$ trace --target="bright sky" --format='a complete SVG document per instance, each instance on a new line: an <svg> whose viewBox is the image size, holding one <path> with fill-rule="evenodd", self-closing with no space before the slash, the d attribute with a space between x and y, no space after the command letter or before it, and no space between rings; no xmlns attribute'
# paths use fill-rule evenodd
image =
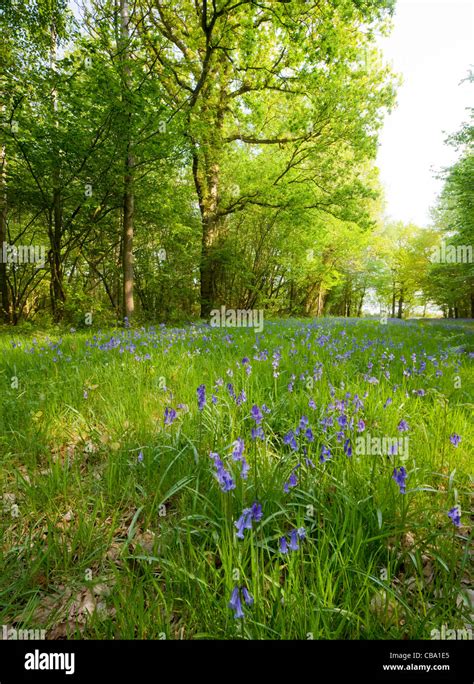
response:
<svg viewBox="0 0 474 684"><path fill-rule="evenodd" d="M433 177L436 171L453 163L457 157L455 150L444 143L446 136L457 131L463 121L468 119L467 107L474 107L474 85L468 83L460 84L474 65L474 0L398 0L392 36L379 39L386 60L403 78L403 84L398 91L398 106L386 120L380 139L378 162L385 190L387 215L394 219L426 226L430 221L430 209L434 204L443 183Z"/></svg>

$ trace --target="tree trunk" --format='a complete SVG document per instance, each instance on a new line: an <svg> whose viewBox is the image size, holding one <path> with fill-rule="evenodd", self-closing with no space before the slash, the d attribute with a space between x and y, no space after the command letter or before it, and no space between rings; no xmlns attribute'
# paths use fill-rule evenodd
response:
<svg viewBox="0 0 474 684"><path fill-rule="evenodd" d="M134 199L133 180L134 158L131 149L131 130L132 116L130 98L131 77L130 64L130 52L129 13L128 0L120 0L120 5L122 72L122 100L126 117L126 153L124 163L124 175L122 252L123 294L123 317L130 320L134 313L134 281L133 258L134 219Z"/></svg>
<svg viewBox="0 0 474 684"><path fill-rule="evenodd" d="M392 318L395 318L396 304L396 294L395 283L393 284L392 295L392 310L391 314Z"/></svg>
<svg viewBox="0 0 474 684"><path fill-rule="evenodd" d="M6 264L3 260L3 245L7 240L7 188L6 167L7 163L6 156L6 148L3 144L0 151L0 320L8 323L10 314L9 295Z"/></svg>
<svg viewBox="0 0 474 684"><path fill-rule="evenodd" d="M66 297L63 285L63 272L61 256L61 246L63 229L62 202L60 183L59 150L56 150L53 172L53 180L52 217L50 217L49 228L50 250L49 254L51 279L50 290L52 312L54 321L59 322L63 316L64 304ZM57 39L56 28L53 22L50 28L50 66L52 70L56 71L57 51ZM51 93L51 102L55 126L59 128L58 115L58 95L54 84Z"/></svg>
<svg viewBox="0 0 474 684"><path fill-rule="evenodd" d="M397 315L398 319L402 319L403 311L404 297L403 288L400 292L398 303L398 313Z"/></svg>

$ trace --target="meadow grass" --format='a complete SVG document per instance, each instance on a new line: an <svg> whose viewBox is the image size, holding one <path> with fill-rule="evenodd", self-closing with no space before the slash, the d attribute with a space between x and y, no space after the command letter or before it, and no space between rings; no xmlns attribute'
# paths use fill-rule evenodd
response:
<svg viewBox="0 0 474 684"><path fill-rule="evenodd" d="M354 639L429 638L432 629L467 627L471 613L468 570L470 417L472 408L471 326L455 324L335 319L267 321L262 335L250 329L214 329L204 325L27 334L0 334L0 446L2 503L0 563L0 624L46 629L49 638L182 639ZM408 438L409 454L356 453L357 438ZM237 619L228 604L235 587L246 587L255 601L242 607L246 618ZM262 506L262 515L238 540L235 522L256 501ZM222 492L210 453L218 453L236 488ZM240 476L242 462L232 459L233 444L242 437L249 470L247 480ZM281 538L304 527L298 550L281 551ZM403 465L407 470L406 493L401 492L392 472ZM461 525L456 527L446 513L456 505L461 509ZM205 402L199 410L197 388L205 385ZM252 406L263 407L260 421L252 416ZM262 428L264 439L252 439L252 429ZM283 491L293 471L297 483ZM330 457L321 462L322 447L330 450ZM177 412L164 424L165 409ZM456 447L449 438L456 434L462 438ZM400 433L400 421L406 421L408 429Z"/></svg>

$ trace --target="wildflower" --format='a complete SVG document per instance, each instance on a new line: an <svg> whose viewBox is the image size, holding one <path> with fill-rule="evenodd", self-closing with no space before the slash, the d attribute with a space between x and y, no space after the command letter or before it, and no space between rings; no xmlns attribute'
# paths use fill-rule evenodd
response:
<svg viewBox="0 0 474 684"><path fill-rule="evenodd" d="M253 440L257 439L257 437L263 441L264 441L265 437L263 430L261 426L256 427L258 428L252 428L251 432L251 436Z"/></svg>
<svg viewBox="0 0 474 684"><path fill-rule="evenodd" d="M316 404L313 399L310 399L308 404L311 409L316 409Z"/></svg>
<svg viewBox="0 0 474 684"><path fill-rule="evenodd" d="M234 440L233 446L232 457L234 461L238 461L242 460L243 456L244 446L244 441L243 439L239 437L235 442Z"/></svg>
<svg viewBox="0 0 474 684"><path fill-rule="evenodd" d="M254 521L259 522L261 519L263 515L262 506L258 502L254 502L252 505L251 509L252 513L252 517Z"/></svg>
<svg viewBox="0 0 474 684"><path fill-rule="evenodd" d="M296 486L298 482L295 474L293 470L290 475L289 479L284 485L283 489L285 493L289 492L290 487L294 487Z"/></svg>
<svg viewBox="0 0 474 684"><path fill-rule="evenodd" d="M314 436L312 431L311 428L307 428L305 432L305 435L307 439L309 442L313 442L314 440Z"/></svg>
<svg viewBox="0 0 474 684"><path fill-rule="evenodd" d="M404 494L406 490L406 483L407 473L404 467L402 466L398 469L396 468L394 469L392 479L396 481L400 489L400 493Z"/></svg>
<svg viewBox="0 0 474 684"><path fill-rule="evenodd" d="M352 447L350 441L350 439L346 439L345 443L344 444L344 452L348 458L352 456Z"/></svg>
<svg viewBox="0 0 474 684"><path fill-rule="evenodd" d="M340 427L343 428L347 425L347 417L343 414L339 416L338 416L337 420Z"/></svg>
<svg viewBox="0 0 474 684"><path fill-rule="evenodd" d="M202 411L206 402L206 388L204 384L200 384L197 389L198 404L198 408L201 412Z"/></svg>
<svg viewBox="0 0 474 684"><path fill-rule="evenodd" d="M298 540L297 530L295 529L291 531L290 536L290 540L289 549L293 551L297 550L299 549Z"/></svg>
<svg viewBox="0 0 474 684"><path fill-rule="evenodd" d="M457 433L453 433L450 437L450 441L453 446L457 447L458 445L461 441L461 437Z"/></svg>
<svg viewBox="0 0 474 684"><path fill-rule="evenodd" d="M386 401L383 406L384 409L388 407L389 405L393 403L393 402L392 398L389 397Z"/></svg>
<svg viewBox="0 0 474 684"><path fill-rule="evenodd" d="M238 519L234 524L237 529L237 533L236 535L238 539L244 539L244 533L245 529L252 529L252 513L250 508L245 508L241 515Z"/></svg>
<svg viewBox="0 0 474 684"><path fill-rule="evenodd" d="M251 416L255 421L258 426L261 423L263 419L263 415L260 409L257 405L253 405L251 411Z"/></svg>
<svg viewBox="0 0 474 684"><path fill-rule="evenodd" d="M234 612L234 618L244 618L240 596L240 591L237 585L233 590L231 595L231 599L228 605Z"/></svg>
<svg viewBox="0 0 474 684"><path fill-rule="evenodd" d="M171 425L174 421L176 417L177 414L175 409L166 407L164 417L164 424L167 425Z"/></svg>
<svg viewBox="0 0 474 684"><path fill-rule="evenodd" d="M262 405L261 409L263 413L266 413L268 414L272 411L265 405L267 404L262 404Z"/></svg>
<svg viewBox="0 0 474 684"><path fill-rule="evenodd" d="M213 459L216 470L215 476L219 483L223 492L228 492L236 487L235 483L232 478L231 474L226 470L222 461L217 453L211 451L210 456Z"/></svg>
<svg viewBox="0 0 474 684"><path fill-rule="evenodd" d="M285 435L284 440L283 440L285 444L289 445L292 449L296 451L298 450L298 446L295 437L295 433L291 430Z"/></svg>
<svg viewBox="0 0 474 684"><path fill-rule="evenodd" d="M297 529L297 534L300 539L305 539L306 537L306 532L304 528L305 527L301 527Z"/></svg>
<svg viewBox="0 0 474 684"><path fill-rule="evenodd" d="M329 448L323 445L322 450L320 457L320 462L323 463L327 460L331 458L331 452Z"/></svg>
<svg viewBox="0 0 474 684"><path fill-rule="evenodd" d="M243 587L242 589L242 593L245 603L250 606L251 605L253 604L254 600L253 598L246 587Z"/></svg>
<svg viewBox="0 0 474 684"><path fill-rule="evenodd" d="M137 461L141 463L142 461L143 463L143 453L140 449L139 455L138 453Z"/></svg>
<svg viewBox="0 0 474 684"><path fill-rule="evenodd" d="M300 434L301 431L305 430L308 424L308 419L307 417L303 415L298 426L295 431L296 435Z"/></svg>
<svg viewBox="0 0 474 684"><path fill-rule="evenodd" d="M236 535L238 539L244 539L244 533L245 529L252 529L252 521L259 522L263 516L262 507L258 502L254 502L253 506L244 509L240 517L234 524L238 531Z"/></svg>
<svg viewBox="0 0 474 684"><path fill-rule="evenodd" d="M285 536L282 536L280 539L280 551L283 555L284 554L288 553L288 544Z"/></svg>
<svg viewBox="0 0 474 684"><path fill-rule="evenodd" d="M239 406L247 400L246 394L244 390L242 390L236 399L236 404Z"/></svg>
<svg viewBox="0 0 474 684"><path fill-rule="evenodd" d="M357 431L359 432L363 432L365 429L366 425L364 420L360 418L357 424Z"/></svg>
<svg viewBox="0 0 474 684"><path fill-rule="evenodd" d="M401 420L398 425L398 429L400 432L404 432L409 430L410 429L408 424L405 420Z"/></svg>
<svg viewBox="0 0 474 684"><path fill-rule="evenodd" d="M453 523L456 527L460 527L461 525L460 514L461 516L460 511L458 507L456 506L449 510L447 514L451 519Z"/></svg>

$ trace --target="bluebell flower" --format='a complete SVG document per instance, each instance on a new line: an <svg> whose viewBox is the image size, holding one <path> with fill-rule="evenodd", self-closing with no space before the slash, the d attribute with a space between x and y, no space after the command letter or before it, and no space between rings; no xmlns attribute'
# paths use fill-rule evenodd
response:
<svg viewBox="0 0 474 684"><path fill-rule="evenodd" d="M351 444L350 439L346 439L345 443L344 444L344 452L348 458L352 456L352 448Z"/></svg>
<svg viewBox="0 0 474 684"><path fill-rule="evenodd" d="M240 591L237 585L232 592L230 601L228 605L234 612L234 618L244 618L240 596Z"/></svg>
<svg viewBox="0 0 474 684"><path fill-rule="evenodd" d="M258 502L254 502L252 505L251 509L252 513L252 517L254 521L259 522L261 519L263 515L262 506Z"/></svg>
<svg viewBox="0 0 474 684"><path fill-rule="evenodd" d="M297 530L295 529L290 532L290 540L289 549L293 551L298 550L299 548L298 541L298 537Z"/></svg>
<svg viewBox="0 0 474 684"><path fill-rule="evenodd" d="M309 442L313 442L314 440L314 436L312 431L311 428L307 428L305 432L305 435L307 439Z"/></svg>
<svg viewBox="0 0 474 684"><path fill-rule="evenodd" d="M319 461L320 460L321 463L323 463L327 460L331 458L331 452L329 448L323 445L322 450Z"/></svg>
<svg viewBox="0 0 474 684"><path fill-rule="evenodd" d="M398 425L398 429L400 432L404 432L409 430L410 429L408 424L405 420L401 420Z"/></svg>
<svg viewBox="0 0 474 684"><path fill-rule="evenodd" d="M237 461L242 460L244 448L244 441L243 439L239 437L235 442L234 440L233 446L232 457L234 461Z"/></svg>
<svg viewBox="0 0 474 684"><path fill-rule="evenodd" d="M287 554L288 552L288 544L285 536L282 536L280 539L280 552L283 554Z"/></svg>
<svg viewBox="0 0 474 684"><path fill-rule="evenodd" d="M253 405L251 411L251 415L252 417L255 421L258 426L262 421L263 417L262 413L258 405Z"/></svg>
<svg viewBox="0 0 474 684"><path fill-rule="evenodd" d="M200 384L197 389L198 407L199 410L202 411L206 402L206 388L204 384Z"/></svg>
<svg viewBox="0 0 474 684"><path fill-rule="evenodd" d="M214 465L216 469L215 476L218 481L223 492L227 492L235 488L236 486L230 473L226 470L222 461L217 453L211 451L210 456L214 460Z"/></svg>
<svg viewBox="0 0 474 684"><path fill-rule="evenodd" d="M167 425L171 425L174 421L176 417L177 414L175 409L166 407L164 417L164 424Z"/></svg>
<svg viewBox="0 0 474 684"><path fill-rule="evenodd" d="M343 414L342 414L338 416L337 420L340 427L342 428L346 427L347 423L347 417Z"/></svg>
<svg viewBox="0 0 474 684"><path fill-rule="evenodd" d="M244 533L245 529L252 529L252 521L259 522L263 515L262 507L258 502L254 502L251 507L245 508L239 518L234 524L238 531L236 535L238 539L244 539Z"/></svg>
<svg viewBox="0 0 474 684"><path fill-rule="evenodd" d="M252 428L251 432L251 436L253 440L257 439L258 438L264 441L265 437L263 430L261 426L259 426L255 428Z"/></svg>
<svg viewBox="0 0 474 684"><path fill-rule="evenodd" d="M242 593L245 603L250 606L254 603L254 599L253 598L246 587L242 587Z"/></svg>
<svg viewBox="0 0 474 684"><path fill-rule="evenodd" d="M296 451L298 450L298 446L295 437L295 433L291 430L285 435L283 440L285 444L289 445L292 449Z"/></svg>
<svg viewBox="0 0 474 684"><path fill-rule="evenodd" d="M363 432L365 429L366 425L364 420L360 418L357 424L357 428L358 432Z"/></svg>
<svg viewBox="0 0 474 684"><path fill-rule="evenodd" d="M461 525L460 513L459 508L456 506L449 510L447 514L451 519L453 523L456 527L460 527Z"/></svg>
<svg viewBox="0 0 474 684"><path fill-rule="evenodd" d="M288 494L290 488L296 486L298 482L294 470L290 475L289 480L284 484L283 491Z"/></svg>
<svg viewBox="0 0 474 684"><path fill-rule="evenodd" d="M238 519L234 524L238 531L236 535L238 539L244 539L244 533L245 529L252 529L252 513L251 508L245 508L241 515Z"/></svg>
<svg viewBox="0 0 474 684"><path fill-rule="evenodd" d="M143 457L144 459L143 453L140 449L137 459L139 463L143 462Z"/></svg>
<svg viewBox="0 0 474 684"><path fill-rule="evenodd" d="M236 399L236 404L239 406L247 400L246 394L244 390L242 390Z"/></svg>
<svg viewBox="0 0 474 684"><path fill-rule="evenodd" d="M399 469L395 468L393 472L392 478L396 481L400 489L400 493L404 494L406 490L406 483L407 473L404 467L402 465Z"/></svg>
<svg viewBox="0 0 474 684"><path fill-rule="evenodd" d="M457 447L460 442L461 442L461 436L456 433L454 433L450 435L450 441L453 446Z"/></svg>

